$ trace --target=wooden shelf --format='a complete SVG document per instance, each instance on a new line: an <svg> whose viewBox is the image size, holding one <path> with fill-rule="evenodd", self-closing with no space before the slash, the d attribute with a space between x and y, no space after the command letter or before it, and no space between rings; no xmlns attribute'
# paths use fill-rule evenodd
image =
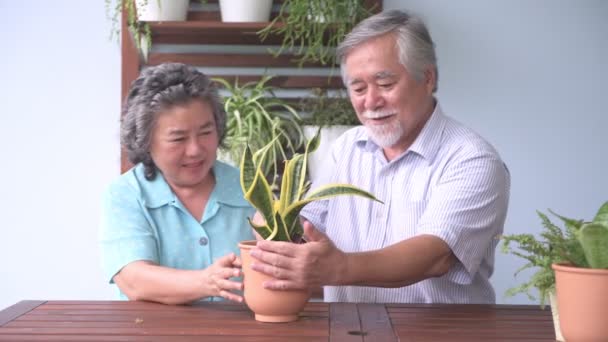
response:
<svg viewBox="0 0 608 342"><path fill-rule="evenodd" d="M282 37L270 34L263 42L257 33L268 26L269 22L241 23L222 23L216 0L206 0L214 10L191 7L186 22L149 22L152 35L153 49L147 61L143 60L136 49L123 16L121 33L122 49L122 100L126 98L128 89L132 81L136 79L142 67L169 62L179 62L200 67L227 68L231 70L231 74L219 71L220 75L210 75L233 83L237 78L240 84L260 79L262 75L239 74L241 68L257 68L263 71L279 68L283 69L280 75L274 76L268 83L278 89L300 91L313 88L336 89L343 89L343 85L337 69L332 70L336 65L325 66L315 63L306 63L300 66L293 54L285 54L275 57L270 52L264 53L258 48L256 52L247 51L248 46L274 48L282 44ZM233 52L234 49L219 53L216 49L199 49L195 52L166 51L166 49L154 49L158 44L171 45L212 45L216 47L244 45L243 51ZM316 68L316 72L303 75L299 73L283 75L285 69ZM364 0L367 8L373 8L376 13L382 10L382 0ZM121 153L121 172L131 167L123 153ZM319 75L318 69L327 69L326 75ZM274 0L275 6L285 0ZM297 102L298 98L290 98L290 102ZM271 20L278 13L272 12ZM276 23L280 27L283 23Z"/></svg>
<svg viewBox="0 0 608 342"><path fill-rule="evenodd" d="M270 35L266 40L262 41L257 32L265 28L268 24L267 22L251 23L225 23L218 21L198 21L174 22L158 22L150 23L150 28L152 32L152 41L156 44L215 44L228 45L232 44L255 45L279 45L282 38L275 35ZM277 24L278 27L283 24Z"/></svg>

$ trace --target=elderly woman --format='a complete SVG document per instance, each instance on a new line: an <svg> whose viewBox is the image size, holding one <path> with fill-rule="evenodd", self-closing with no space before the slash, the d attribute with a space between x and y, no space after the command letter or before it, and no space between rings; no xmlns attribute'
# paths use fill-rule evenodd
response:
<svg viewBox="0 0 608 342"><path fill-rule="evenodd" d="M145 69L132 84L123 111L121 134L121 143L134 167L125 173L109 186L104 198L101 231L101 245L103 265L108 281L118 286L122 298L151 301L169 304L181 304L203 299L226 299L241 302L242 283L233 279L241 275L237 245L239 241L253 238L247 219L255 211L243 198L237 169L216 160L216 153L225 132L226 115L220 102L217 90L206 76L192 67L174 62Z"/></svg>

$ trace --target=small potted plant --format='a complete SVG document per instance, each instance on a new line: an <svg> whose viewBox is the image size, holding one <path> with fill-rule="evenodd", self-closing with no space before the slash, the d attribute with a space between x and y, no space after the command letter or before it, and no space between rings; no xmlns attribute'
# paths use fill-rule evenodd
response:
<svg viewBox="0 0 608 342"><path fill-rule="evenodd" d="M250 148L246 147L241 161L240 170L241 185L246 200L250 202L258 211L263 218L263 222L254 222L250 220L250 224L263 239L296 243L301 242L303 230L299 217L300 210L307 204L313 201L341 195L356 195L378 201L371 193L347 184L329 184L308 193L310 182L306 180L306 170L308 154L314 151L319 144L320 138L318 134L306 144L304 154L297 153L290 159L286 161L282 179L279 197L275 197L260 167L272 146L272 142L254 154ZM244 297L248 306L255 314L255 320L269 322L289 322L297 319L300 312L310 297L310 291L304 290L277 291L264 289L262 284L271 277L251 269L251 257L248 251L255 246L256 241L243 241L239 246L243 263L244 285Z"/></svg>
<svg viewBox="0 0 608 342"><path fill-rule="evenodd" d="M363 0L285 0L281 5L278 15L259 33L263 40L270 35L278 35L283 37L281 47L274 53L277 55L284 51L294 52L300 65L306 62L313 62L325 65L334 65L336 61L334 51L338 44L349 31L361 20L371 15L371 10L366 8Z"/></svg>
<svg viewBox="0 0 608 342"><path fill-rule="evenodd" d="M152 41L150 28L147 22L154 21L186 21L190 0L105 0L106 14L112 23L110 38L116 37L120 37L121 19L121 14L126 14L126 18L127 26L133 37L136 46L144 58L146 58L151 48ZM203 4L207 0L198 0Z"/></svg>
<svg viewBox="0 0 608 342"><path fill-rule="evenodd" d="M227 114L226 133L224 142L226 146L221 150L220 158L225 161L236 166L242 158L245 146L249 145L251 149L257 151L272 142L268 151L268 156L260 168L271 184L277 179L280 169L283 165L282 161L287 159L303 146L305 139L300 123L301 119L296 110L285 101L275 96L273 87L268 85L272 76L264 76L258 81L239 85L237 79L233 85L224 79L216 78L212 79L221 85L229 94L224 97L224 108Z"/></svg>
<svg viewBox="0 0 608 342"><path fill-rule="evenodd" d="M518 271L529 268L538 268L527 283L509 290L506 294L511 295L521 292L527 293L535 287L540 293L541 306L549 296L551 302L557 341L600 341L608 335L608 327L605 323L605 319L608 315L608 262L608 201L600 207L593 221L576 220L550 212L562 222L565 228L558 227L545 214L538 212L544 228L538 240L533 234L520 234L503 236L503 251L512 253L529 261ZM512 244L516 244L516 249L512 249Z"/></svg>

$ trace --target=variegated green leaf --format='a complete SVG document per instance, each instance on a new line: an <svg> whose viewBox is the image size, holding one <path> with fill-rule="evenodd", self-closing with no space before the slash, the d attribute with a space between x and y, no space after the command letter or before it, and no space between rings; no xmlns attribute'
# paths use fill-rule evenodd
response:
<svg viewBox="0 0 608 342"><path fill-rule="evenodd" d="M240 166L240 181L243 193L247 193L251 187L254 180L256 171L255 166L253 163L252 152L248 145L246 145L241 161Z"/></svg>
<svg viewBox="0 0 608 342"><path fill-rule="evenodd" d="M599 223L608 226L608 202L607 200L600 208L593 221L595 223Z"/></svg>
<svg viewBox="0 0 608 342"><path fill-rule="evenodd" d="M309 187L306 180L306 176L308 165L308 155L314 152L319 147L320 143L320 133L321 129L319 128L316 133L311 140L309 140L305 148L305 151L302 160L301 165L294 174L294 181L297 185L297 192L295 196L293 201L299 201L304 195L307 191Z"/></svg>
<svg viewBox="0 0 608 342"><path fill-rule="evenodd" d="M608 226L598 223L587 223L582 226L578 233L578 237L584 251L585 256L591 268L600 269L608 269Z"/></svg>
<svg viewBox="0 0 608 342"><path fill-rule="evenodd" d="M273 199L270 187L260 169L258 169L252 185L245 194L245 199L249 201L262 215L266 221L267 225L274 229L276 225L275 220L273 206Z"/></svg>
<svg viewBox="0 0 608 342"><path fill-rule="evenodd" d="M274 147L275 144L278 139L278 137L277 137L257 151L253 154L253 161L256 168L260 168L265 162L268 154Z"/></svg>
<svg viewBox="0 0 608 342"><path fill-rule="evenodd" d="M272 235L273 231L275 230L267 225L258 225L253 222L250 218L247 218L251 227L253 227L260 236L264 239L270 240L270 238L268 238Z"/></svg>
<svg viewBox="0 0 608 342"><path fill-rule="evenodd" d="M303 155L299 154L295 154L292 159L286 162L282 182L280 204L279 210L283 213L290 204L299 200L300 189L297 185L299 184L295 182L299 180L299 176L303 174L304 162L305 160Z"/></svg>
<svg viewBox="0 0 608 342"><path fill-rule="evenodd" d="M329 184L319 188L310 193L305 199L292 204L288 207L283 215L285 222L292 222L298 217L299 213L304 206L309 203L316 200L321 200L343 195L354 195L363 197L382 203L384 203L379 200L371 193L349 184L340 184L336 183L334 184Z"/></svg>
<svg viewBox="0 0 608 342"><path fill-rule="evenodd" d="M291 237L289 231L288 233L287 228L284 221L279 212L275 213L276 231L271 238L266 239L268 240L285 241L291 241Z"/></svg>
<svg viewBox="0 0 608 342"><path fill-rule="evenodd" d="M306 149L307 155L316 151L320 144L320 136L321 128L319 127L313 138L309 140L307 144Z"/></svg>

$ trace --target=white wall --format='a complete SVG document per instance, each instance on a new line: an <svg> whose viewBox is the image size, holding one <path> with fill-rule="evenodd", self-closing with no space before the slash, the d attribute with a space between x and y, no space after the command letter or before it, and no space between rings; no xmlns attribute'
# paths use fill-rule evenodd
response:
<svg viewBox="0 0 608 342"><path fill-rule="evenodd" d="M0 309L23 299L91 299L110 298L114 294L105 283L100 271L96 236L99 219L100 193L106 184L119 173L119 158L118 123L120 104L120 51L117 43L108 40L109 24L105 17L104 1L14 1L0 0L0 124L2 128L0 136L0 177L2 181L0 203Z"/></svg>
<svg viewBox="0 0 608 342"><path fill-rule="evenodd" d="M96 239L99 216L99 193L119 172L118 117L120 98L120 54L118 46L107 39L109 30L102 1L57 0L53 2L0 0L0 112L2 132L0 136L1 176L2 182L0 204L0 309L23 299L114 299L114 295L101 276ZM600 0L493 0L407 0L384 0L385 8L413 9L426 18L437 45L440 71L440 100L448 113L479 131L498 148L512 173L512 196L506 231L510 233L540 231L534 210L548 208L577 217L590 217L603 201L608 200L608 159L605 151L608 116L602 102L607 94L608 64L608 2ZM522 263L517 259L499 253L494 281L500 302L529 303L526 297L503 298L504 289L516 283L511 274Z"/></svg>

